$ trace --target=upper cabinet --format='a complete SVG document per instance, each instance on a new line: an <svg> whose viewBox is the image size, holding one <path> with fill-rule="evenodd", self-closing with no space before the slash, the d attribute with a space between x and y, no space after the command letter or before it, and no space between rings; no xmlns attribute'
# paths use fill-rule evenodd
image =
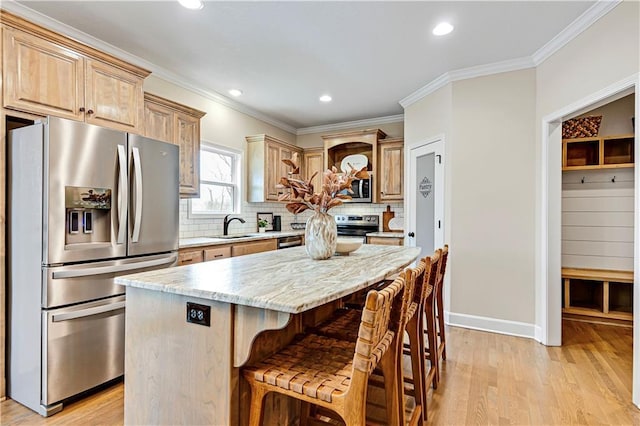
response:
<svg viewBox="0 0 640 426"><path fill-rule="evenodd" d="M634 167L634 135L624 135L587 138L563 139L563 161L562 166L563 170L581 170L611 168L619 168Z"/></svg>
<svg viewBox="0 0 640 426"><path fill-rule="evenodd" d="M404 165L404 145L403 138L388 138L378 141L378 158L379 162L377 184L379 195L378 193L378 202L399 201L403 201Z"/></svg>
<svg viewBox="0 0 640 426"><path fill-rule="evenodd" d="M357 168L361 168L364 163L366 157L367 169L372 176L375 187L379 187L376 182L380 179L379 154L378 145L379 141L385 138L386 134L381 129L372 129L345 133L322 136L324 143L324 158L325 168L330 168L334 165L340 172L343 162L347 163ZM374 191L372 202L379 202L380 197L378 191Z"/></svg>
<svg viewBox="0 0 640 426"><path fill-rule="evenodd" d="M149 72L51 31L45 29L6 12L2 11L3 33L3 106L10 109L43 115L50 115L77 120L134 133L141 133L143 126L143 81Z"/></svg>
<svg viewBox="0 0 640 426"><path fill-rule="evenodd" d="M200 149L200 120L206 113L149 93L144 93L144 135L151 138L179 145L180 159L180 193L182 198L199 197Z"/></svg>
<svg viewBox="0 0 640 426"><path fill-rule="evenodd" d="M292 170L281 161L283 159L291 159L295 153L298 157L298 163L302 158L302 149L296 146L267 135L261 134L262 135L247 136L248 188L248 202L278 201L278 198L286 188L278 188L277 186L282 176L286 176Z"/></svg>
<svg viewBox="0 0 640 426"><path fill-rule="evenodd" d="M323 148L314 148L310 149L305 149L303 155L303 164L301 172L305 180L309 180L313 174L317 172L312 182L315 192L319 192L321 188L324 169L324 152Z"/></svg>

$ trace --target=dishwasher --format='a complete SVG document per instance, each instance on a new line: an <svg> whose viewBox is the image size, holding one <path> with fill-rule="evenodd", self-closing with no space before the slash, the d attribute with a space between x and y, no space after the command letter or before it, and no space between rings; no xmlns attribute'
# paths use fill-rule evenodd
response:
<svg viewBox="0 0 640 426"><path fill-rule="evenodd" d="M279 237L277 240L277 248L280 249L301 246L303 245L303 235L297 235L295 236Z"/></svg>

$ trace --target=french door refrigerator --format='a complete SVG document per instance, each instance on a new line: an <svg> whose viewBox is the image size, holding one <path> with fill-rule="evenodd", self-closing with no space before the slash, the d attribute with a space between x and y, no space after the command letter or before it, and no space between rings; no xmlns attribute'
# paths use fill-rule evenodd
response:
<svg viewBox="0 0 640 426"><path fill-rule="evenodd" d="M44 416L60 411L64 400L124 374L124 322L125 288L114 283L115 276L172 266L177 263L179 208L179 162L177 146L135 135L69 120L50 117L41 122L11 131L9 135L9 209L8 236L9 275L8 310L9 328L8 362L9 372L7 387L10 397Z"/></svg>

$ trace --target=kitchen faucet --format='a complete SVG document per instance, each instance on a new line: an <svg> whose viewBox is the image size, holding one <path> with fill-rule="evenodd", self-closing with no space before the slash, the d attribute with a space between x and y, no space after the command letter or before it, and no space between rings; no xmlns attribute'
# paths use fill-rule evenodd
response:
<svg viewBox="0 0 640 426"><path fill-rule="evenodd" d="M238 220L242 223L245 223L245 220L241 218L237 217L236 217L229 219L229 216L231 215L227 215L224 217L223 228L223 235L226 236L228 235L228 227L231 221L232 222L234 220Z"/></svg>

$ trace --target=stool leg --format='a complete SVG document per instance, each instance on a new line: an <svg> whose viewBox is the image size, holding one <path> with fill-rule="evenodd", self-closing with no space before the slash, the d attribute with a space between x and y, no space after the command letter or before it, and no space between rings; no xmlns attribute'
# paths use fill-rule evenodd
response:
<svg viewBox="0 0 640 426"><path fill-rule="evenodd" d="M426 329L428 348L428 357L431 365L425 377L430 377L432 368L434 372L432 382L433 389L437 389L439 379L438 364L437 359L438 361L437 337L436 335L433 300L425 307L426 326L427 330ZM428 381L425 386L429 385Z"/></svg>
<svg viewBox="0 0 640 426"><path fill-rule="evenodd" d="M442 288L438 294L437 301L437 306L438 314L437 316L439 327L440 345L441 349L439 349L443 361L446 360L446 346L445 329L444 312L443 301Z"/></svg>
<svg viewBox="0 0 640 426"><path fill-rule="evenodd" d="M398 370L396 352L390 348L383 356L379 364L381 368L384 377L385 395L387 416L389 424L394 425L404 425L404 402L401 409L399 406L399 401L398 388L396 378L396 374ZM397 342L397 336L392 344L392 348L396 348Z"/></svg>
<svg viewBox="0 0 640 426"><path fill-rule="evenodd" d="M412 374L414 385L414 395L416 406L421 406L423 422L427 421L426 393L426 388L424 382L424 350L419 327L418 317L420 316L418 311L408 322L406 328L409 338L411 363L412 367Z"/></svg>
<svg viewBox="0 0 640 426"><path fill-rule="evenodd" d="M251 400L249 420L249 426L260 426L262 422L262 414L263 416L262 407L263 403L265 394L267 393L263 387L259 386L251 386Z"/></svg>

